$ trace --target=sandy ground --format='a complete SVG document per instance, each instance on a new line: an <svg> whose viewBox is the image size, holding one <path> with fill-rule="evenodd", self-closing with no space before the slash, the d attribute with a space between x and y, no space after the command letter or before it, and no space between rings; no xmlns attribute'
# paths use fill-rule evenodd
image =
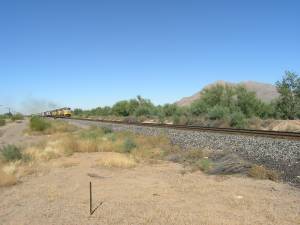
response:
<svg viewBox="0 0 300 225"><path fill-rule="evenodd" d="M8 144L13 144L22 146L29 145L33 143L36 143L45 139L47 137L40 135L42 136L32 136L26 135L25 129L28 129L28 122L29 122L26 118L26 120L10 123L2 127L0 127L0 148Z"/></svg>
<svg viewBox="0 0 300 225"><path fill-rule="evenodd" d="M129 169L104 168L96 165L96 160L106 156L111 153L79 153L67 158L61 158L49 162L39 169L43 172L25 177L21 183L12 187L0 188L0 224L26 224L30 225L51 224L99 224L103 225L110 224L165 224L198 224L233 225L242 224L269 225L300 224L300 191L286 184L282 184L269 181L264 181L241 177L234 177L208 176L200 172L182 174L182 166L171 162L160 162L156 164L142 164L135 168ZM89 181L93 182L93 195L94 207L102 203L92 216L89 215Z"/></svg>
<svg viewBox="0 0 300 225"><path fill-rule="evenodd" d="M300 120L275 120L271 125L270 123L269 129L276 131L285 131L300 132Z"/></svg>

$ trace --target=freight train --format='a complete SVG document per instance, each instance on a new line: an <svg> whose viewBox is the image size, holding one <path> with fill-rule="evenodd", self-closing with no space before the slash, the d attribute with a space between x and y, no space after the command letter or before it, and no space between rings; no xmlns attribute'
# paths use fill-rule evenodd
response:
<svg viewBox="0 0 300 225"><path fill-rule="evenodd" d="M71 117L72 113L70 108L66 107L64 108L62 108L49 111L43 112L40 114L40 116L45 117L60 118Z"/></svg>

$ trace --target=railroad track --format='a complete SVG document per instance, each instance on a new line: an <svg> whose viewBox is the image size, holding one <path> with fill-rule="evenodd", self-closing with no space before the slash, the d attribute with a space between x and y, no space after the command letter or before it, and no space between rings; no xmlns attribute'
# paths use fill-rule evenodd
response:
<svg viewBox="0 0 300 225"><path fill-rule="evenodd" d="M223 133L235 135L245 135L252 136L269 137L279 139L286 139L299 140L300 142L300 132L290 132L276 131L260 130L248 129L226 128L206 127L194 125L177 125L169 124L147 123L128 122L122 121L114 121L97 119L79 118L64 118L67 119L72 120L87 121L107 123L117 124L130 125L140 126L147 127L154 127L163 128L176 129L187 130L207 132Z"/></svg>

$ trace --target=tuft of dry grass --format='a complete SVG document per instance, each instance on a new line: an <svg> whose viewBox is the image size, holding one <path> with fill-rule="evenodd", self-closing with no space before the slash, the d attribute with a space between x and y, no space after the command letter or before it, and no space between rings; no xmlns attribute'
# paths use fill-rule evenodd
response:
<svg viewBox="0 0 300 225"><path fill-rule="evenodd" d="M18 168L21 164L21 161L13 161L15 162L10 162L3 165L2 167L2 171L7 174L9 175L13 175L16 174Z"/></svg>
<svg viewBox="0 0 300 225"><path fill-rule="evenodd" d="M136 166L136 161L131 157L127 155L119 153L111 152L103 153L101 158L97 160L97 164L98 166L102 166L110 168L131 168Z"/></svg>
<svg viewBox="0 0 300 225"><path fill-rule="evenodd" d="M75 161L65 161L61 163L60 166L61 167L65 168L74 167L79 165L79 162Z"/></svg>
<svg viewBox="0 0 300 225"><path fill-rule="evenodd" d="M2 187L14 185L17 183L17 177L16 179L15 175L6 173L6 172L1 169L0 170L0 187Z"/></svg>
<svg viewBox="0 0 300 225"><path fill-rule="evenodd" d="M38 119L42 121L41 122L45 123L45 127L42 129L27 129L29 130L25 131L31 135L41 135L39 134L45 135L65 133L69 133L77 131L78 129L77 127L66 122L62 121L43 119Z"/></svg>
<svg viewBox="0 0 300 225"><path fill-rule="evenodd" d="M254 165L249 169L248 174L249 176L258 179L268 179L274 181L278 181L279 179L279 175L276 171L267 169L264 166L260 165Z"/></svg>
<svg viewBox="0 0 300 225"><path fill-rule="evenodd" d="M47 161L58 158L65 155L64 154L63 149L59 148L59 141L50 141L46 144L45 148L39 148L35 146L30 147L24 150L24 151L32 160L37 161Z"/></svg>

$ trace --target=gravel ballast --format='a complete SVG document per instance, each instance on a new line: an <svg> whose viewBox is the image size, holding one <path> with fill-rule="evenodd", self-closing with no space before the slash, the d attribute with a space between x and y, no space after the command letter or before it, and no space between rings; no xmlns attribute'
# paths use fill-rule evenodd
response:
<svg viewBox="0 0 300 225"><path fill-rule="evenodd" d="M204 148L213 151L228 151L236 153L245 159L257 164L262 164L269 168L274 169L280 172L283 179L290 182L296 183L300 183L300 141L289 140L285 139L278 139L263 137L227 134L222 133L208 132L193 131L164 128L150 127L133 125L98 122L78 120L67 120L71 123L82 126L95 125L101 127L108 127L115 131L120 131L127 130L135 133L147 135L164 135L170 138L172 144L178 145L184 149L197 148L202 149Z"/></svg>

